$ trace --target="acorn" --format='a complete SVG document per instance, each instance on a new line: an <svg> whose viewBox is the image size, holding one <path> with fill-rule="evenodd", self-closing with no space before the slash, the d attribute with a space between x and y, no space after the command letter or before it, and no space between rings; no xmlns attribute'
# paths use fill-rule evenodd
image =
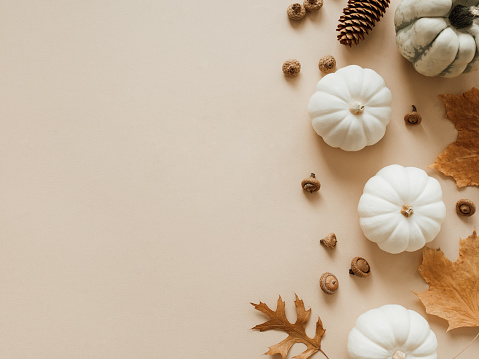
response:
<svg viewBox="0 0 479 359"><path fill-rule="evenodd" d="M418 113L416 108L415 105L412 105L412 111L408 113L404 116L404 121L409 125L417 125L421 123L422 121L422 116Z"/></svg>
<svg viewBox="0 0 479 359"><path fill-rule="evenodd" d="M303 189L304 190L310 192L310 193L318 191L320 188L320 183L316 178L315 174L313 173L311 173L310 177L307 178L302 180L301 185L301 186Z"/></svg>
<svg viewBox="0 0 479 359"><path fill-rule="evenodd" d="M336 235L334 233L330 233L324 238L320 240L320 244L328 248L332 249L336 247L337 241Z"/></svg>
<svg viewBox="0 0 479 359"><path fill-rule="evenodd" d="M350 274L355 275L359 277L368 277L370 274L370 268L369 264L364 258L360 257L355 257L351 262L351 268L349 271Z"/></svg>
<svg viewBox="0 0 479 359"><path fill-rule="evenodd" d="M297 3L293 3L288 7L287 12L288 17L292 20L299 20L303 19L306 14L306 10L303 4Z"/></svg>
<svg viewBox="0 0 479 359"><path fill-rule="evenodd" d="M327 272L321 276L320 281L320 286L323 292L327 293L328 294L334 294L337 290L339 286L339 283L335 275L331 273Z"/></svg>
<svg viewBox="0 0 479 359"><path fill-rule="evenodd" d="M299 61L295 59L289 59L284 62L282 66L282 70L285 76L290 78L295 77L299 74L301 69L301 65Z"/></svg>
<svg viewBox="0 0 479 359"><path fill-rule="evenodd" d="M335 58L331 55L326 55L322 57L321 57L318 64L318 67L320 71L327 73L333 72L336 66L336 62Z"/></svg>
<svg viewBox="0 0 479 359"><path fill-rule="evenodd" d="M456 212L458 215L467 216L471 216L475 213L476 209L475 204L470 200L466 199L462 199L456 202Z"/></svg>
<svg viewBox="0 0 479 359"><path fill-rule="evenodd" d="M323 0L304 0L303 4L306 10L311 12L314 11L318 11L323 5Z"/></svg>

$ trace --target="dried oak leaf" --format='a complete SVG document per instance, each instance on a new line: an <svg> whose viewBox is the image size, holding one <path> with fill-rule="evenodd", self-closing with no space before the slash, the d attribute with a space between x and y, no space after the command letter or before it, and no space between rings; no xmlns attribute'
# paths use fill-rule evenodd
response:
<svg viewBox="0 0 479 359"><path fill-rule="evenodd" d="M449 145L436 159L434 163L428 167L438 170L447 176L451 176L455 179L457 187L462 187L470 185L479 186L479 90L474 87L472 89L459 96L448 94L439 95L439 98L445 103L447 117L454 125L458 132L457 140Z"/></svg>
<svg viewBox="0 0 479 359"><path fill-rule="evenodd" d="M311 309L305 310L304 302L296 296L295 303L297 318L295 323L290 323L285 314L285 302L279 297L277 303L277 307L276 312L269 308L266 304L261 302L258 304L251 303L257 310L267 315L271 319L264 323L257 325L252 328L260 331L275 330L285 331L289 336L279 343L270 347L266 354L280 354L283 359L286 357L291 347L296 343L302 343L306 345L307 349L299 355L292 357L299 359L306 359L319 351L328 359L327 355L321 350L321 340L325 332L319 316L316 325L316 330L314 338L309 338L305 331L306 325L310 317Z"/></svg>
<svg viewBox="0 0 479 359"><path fill-rule="evenodd" d="M429 289L421 293L415 293L420 299L426 308L427 313L441 317L449 322L449 330L462 327L479 327L479 239L475 230L468 238L460 240L459 259L454 263L447 259L440 249L425 248L423 255L423 261L419 268L419 272L429 286Z"/></svg>

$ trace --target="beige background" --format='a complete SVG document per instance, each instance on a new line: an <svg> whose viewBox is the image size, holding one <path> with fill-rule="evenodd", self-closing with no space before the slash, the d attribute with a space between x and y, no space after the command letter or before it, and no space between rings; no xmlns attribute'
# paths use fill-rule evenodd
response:
<svg viewBox="0 0 479 359"><path fill-rule="evenodd" d="M262 358L267 348L286 337L280 332L259 333L249 329L266 319L248 303L261 301L274 306L279 294L285 299L292 321L294 292L312 309L311 334L318 314L327 330L322 347L331 359L346 359L347 335L360 313L388 303L397 303L424 314L439 338L439 358L453 358L474 336L479 329L459 329L446 333L446 321L427 315L413 292L428 288L417 272L422 252L389 255L365 239L359 227L356 206L365 182L384 166L395 163L425 169L457 135L437 95L443 93L459 94L478 84L479 72L452 79L426 78L416 73L396 50L392 17L399 1L393 0L384 18L359 46L349 49L336 42L336 25L346 1L326 0L322 10L293 25L286 17L287 0L199 1L107 0L2 0L0 8L0 222L0 357L9 359ZM372 68L382 75L393 94L393 115L384 139L376 145L353 154L329 147L312 131L306 105L320 76L316 61L324 54L334 54L340 67L353 64ZM463 220L453 212L456 200L467 197L479 204L478 188L457 189L453 180L433 170L426 171L441 182L448 211L441 233L431 245L442 248L452 261L457 258L459 237L467 237L478 223L478 215ZM354 255L367 257L374 272L369 279L349 277L349 262ZM335 296L327 296L319 290L318 279L325 270L337 273L341 287ZM285 80L280 65L290 57L302 61L302 74L294 80ZM300 181L314 171L323 185L319 194L307 195L300 189ZM402 117L415 103L425 119L420 127L405 127ZM340 241L336 250L329 253L317 243L328 232L335 232ZM479 341L460 357L464 359L477 358ZM296 344L290 356L300 353L305 347Z"/></svg>

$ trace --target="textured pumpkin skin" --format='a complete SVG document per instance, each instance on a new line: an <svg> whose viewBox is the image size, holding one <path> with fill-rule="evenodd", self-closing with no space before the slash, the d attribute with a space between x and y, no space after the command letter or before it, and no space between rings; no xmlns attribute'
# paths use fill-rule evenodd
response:
<svg viewBox="0 0 479 359"><path fill-rule="evenodd" d="M440 184L436 179L429 177L425 171L414 167L403 167L399 165L390 165L380 170L377 174L367 181L358 205L358 210L361 228L365 236L370 240L377 243L382 250L391 253L399 253L405 251L415 251L423 247L426 243L431 241L437 236L446 213L446 207L442 200L442 192ZM404 206L411 206L412 214L408 217L402 213Z"/></svg>
<svg viewBox="0 0 479 359"><path fill-rule="evenodd" d="M317 84L316 91L309 100L308 111L311 118L313 127L317 134L321 136L328 145L348 151L356 151L378 142L384 135L391 116L391 106L392 96L382 77L371 69L364 69L356 65L350 65L325 76ZM364 105L362 110L357 109Z"/></svg>
<svg viewBox="0 0 479 359"><path fill-rule="evenodd" d="M401 54L412 63L417 71L426 76L432 76L455 77L461 74L477 70L479 66L479 19L474 20L471 26L459 29L453 26L448 18L451 11L456 5L475 6L479 5L479 0L402 0L395 13L396 43Z"/></svg>
<svg viewBox="0 0 479 359"><path fill-rule="evenodd" d="M431 331L427 321L415 311L409 310L399 305L386 305L379 308L373 309L359 316L354 327L349 334L347 348L350 359L391 359L396 351L400 350L406 354L406 359L437 359L437 340L435 334Z"/></svg>

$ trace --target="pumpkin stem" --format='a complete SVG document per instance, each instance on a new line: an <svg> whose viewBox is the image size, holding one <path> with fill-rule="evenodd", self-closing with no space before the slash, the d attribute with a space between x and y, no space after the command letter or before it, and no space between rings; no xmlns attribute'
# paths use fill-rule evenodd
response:
<svg viewBox="0 0 479 359"><path fill-rule="evenodd" d="M458 29L466 28L472 25L474 19L479 16L479 8L474 6L469 7L462 5L456 5L452 10L449 16L449 18L451 25Z"/></svg>
<svg viewBox="0 0 479 359"><path fill-rule="evenodd" d="M359 103L354 103L354 104L350 106L350 112L355 115L358 115L363 113L365 108L365 106Z"/></svg>
<svg viewBox="0 0 479 359"><path fill-rule="evenodd" d="M408 205L403 205L401 209L401 214L405 216L405 217L409 217L414 213L413 208L412 206Z"/></svg>
<svg viewBox="0 0 479 359"><path fill-rule="evenodd" d="M407 358L407 354L400 350L397 350L393 355L392 359L405 359Z"/></svg>

